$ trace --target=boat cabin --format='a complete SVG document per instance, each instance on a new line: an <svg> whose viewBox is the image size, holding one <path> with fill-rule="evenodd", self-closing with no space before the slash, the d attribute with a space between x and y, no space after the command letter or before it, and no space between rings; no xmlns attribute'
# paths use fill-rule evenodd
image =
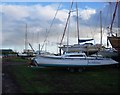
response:
<svg viewBox="0 0 120 95"><path fill-rule="evenodd" d="M85 53L77 52L79 53L67 53L63 56L68 57L82 57L86 58L87 57Z"/></svg>

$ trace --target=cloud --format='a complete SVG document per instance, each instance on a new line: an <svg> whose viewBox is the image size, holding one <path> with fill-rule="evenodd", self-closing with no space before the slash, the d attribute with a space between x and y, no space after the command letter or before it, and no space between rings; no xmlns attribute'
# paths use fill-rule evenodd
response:
<svg viewBox="0 0 120 95"><path fill-rule="evenodd" d="M19 6L15 5L17 6L9 5L4 5L2 6L3 10L2 11L4 16L2 17L7 16L6 18L9 17L13 20L21 20L21 19L26 17L30 15L29 14L27 10L26 12L27 8L26 6L22 7L23 6Z"/></svg>
<svg viewBox="0 0 120 95"><path fill-rule="evenodd" d="M87 8L82 10L81 10L79 14L82 19L85 20L89 20L90 19L92 15L96 14L96 10L91 8Z"/></svg>
<svg viewBox="0 0 120 95"><path fill-rule="evenodd" d="M26 28L25 29L26 22L28 25L28 41L33 42L39 42L37 41L43 42L46 34L46 28L49 29L52 20L53 20L56 10L57 9L55 5L48 5L44 6L36 4L36 5L27 6L23 5L11 5L3 4L5 5L0 5L1 8L2 6L2 11L0 11L0 13L2 16L2 29L3 37L2 42L4 47L5 46L9 47L11 45L17 45L17 46L21 45L23 46L24 44L25 34ZM56 28L54 27L53 27L54 31L61 32L61 27L63 30L63 24L65 23L67 16L67 11L69 10L64 9L62 10L60 10L55 20L54 25L57 24ZM35 37L37 36L40 37L39 39ZM38 36L38 32L39 32L39 36Z"/></svg>
<svg viewBox="0 0 120 95"><path fill-rule="evenodd" d="M34 47L34 44L43 44L44 41L46 36L46 28L48 32L50 28L50 25L54 17L58 6L56 4L46 5L37 4L29 5L21 5L4 4L4 5L0 5L0 7L2 6L2 10L0 13L1 16L2 14L2 23L3 27L2 31L3 37L2 38L3 45L4 47L17 46L18 51L19 49L19 47L23 49L24 48L24 44L26 27L25 28L27 22L28 28L28 42L30 42L36 50L37 49L39 48ZM83 38L94 38L98 40L99 40L97 36L98 33L99 35L99 27L96 27L96 25L99 25L99 12L95 9L87 7L85 8L87 9L79 9L80 29L80 37ZM64 29L69 10L64 8L62 8L59 10L53 25L51 28L47 41L52 42L59 43L61 39ZM77 42L76 22L76 18L75 13L73 13L71 14L70 23L71 21L69 28L70 28L69 30L71 39L70 44L74 44L74 42ZM66 41L66 37L64 41L65 43ZM104 16L104 13L107 11L104 11L103 14ZM92 26L92 28L88 27L91 26ZM100 41L96 41L98 42ZM85 24L86 23L88 24Z"/></svg>

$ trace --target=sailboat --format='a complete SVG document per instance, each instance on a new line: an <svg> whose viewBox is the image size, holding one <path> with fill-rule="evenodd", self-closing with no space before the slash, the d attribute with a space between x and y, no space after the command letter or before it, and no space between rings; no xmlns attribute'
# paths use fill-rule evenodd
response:
<svg viewBox="0 0 120 95"><path fill-rule="evenodd" d="M88 55L94 54L98 52L100 50L101 46L101 44L97 44L93 45L93 43L88 43L89 40L90 41L95 40L91 38L89 39L80 39L79 34L79 22L78 13L77 4L76 7L77 19L76 23L77 21L77 37L78 35L77 39L78 43L73 45L67 45L69 44L65 45L61 45L64 37L65 36L66 28L68 24L70 18L71 12L72 12L74 11L70 10L69 14L65 27L63 35L61 40L60 47L59 47L62 51L63 49L64 54L66 51L67 53L72 52L83 52L87 54ZM71 3L71 7L72 9L72 5ZM83 43L85 44L80 44ZM87 43L85 43L86 41Z"/></svg>
<svg viewBox="0 0 120 95"><path fill-rule="evenodd" d="M118 0L117 1L116 3L115 9L113 14L112 22L111 22L111 26L110 26L110 34L112 35L107 37L108 39L109 40L113 48L115 48L117 50L118 54L120 54L120 35L116 35L116 36L113 34L112 26L113 26L114 20L116 15L116 11L117 11L117 6L118 8L120 7L120 2L118 2ZM120 28L120 24L118 24L118 28ZM118 17L118 20L120 19L120 17ZM117 31L120 32L120 30ZM119 6L119 7L118 6ZM119 14L118 14L119 15ZM118 21L119 22L119 21Z"/></svg>
<svg viewBox="0 0 120 95"><path fill-rule="evenodd" d="M25 38L25 48L22 53L19 53L18 56L21 57L31 57L35 56L35 50L33 49L31 44L29 42L29 46L30 46L32 50L28 49L27 50L28 43L27 39L28 39L27 31L28 33L27 28L27 23L26 25Z"/></svg>
<svg viewBox="0 0 120 95"><path fill-rule="evenodd" d="M81 67L85 66L83 67L90 66L94 66L109 65L115 64L119 63L109 58L93 57L87 57L85 53L80 53L80 52L78 53L67 53L60 56L48 55L39 55L35 57L33 62L34 62L33 64L37 65L35 66L40 66L55 67L64 67L62 66L69 67Z"/></svg>
<svg viewBox="0 0 120 95"><path fill-rule="evenodd" d="M66 68L71 67L75 68L73 67L77 68L81 67L94 66L110 65L111 65L119 63L109 58L105 58L99 57L95 56L97 57L91 57L85 56L87 55L83 52L77 52L67 53L67 52L63 54L58 56L52 55L41 54L36 56L37 57L33 58L32 63L33 64L36 66L40 66L51 67L64 67ZM76 6L76 10L78 11L77 8ZM77 3L76 1L76 5L77 7ZM72 3L73 5L73 2Z"/></svg>
<svg viewBox="0 0 120 95"><path fill-rule="evenodd" d="M109 40L113 48L115 48L117 51L119 55L120 53L120 37L114 36L110 36L112 37L108 36L108 40Z"/></svg>
<svg viewBox="0 0 120 95"><path fill-rule="evenodd" d="M85 44L81 44L67 45L69 46L65 45L58 47L63 50L65 52L83 52L87 54L87 55L91 55L96 53L100 50L101 46L102 45L98 44L93 45L93 43L83 43ZM88 39L87 38L87 40L88 40ZM89 38L89 40L90 40L90 39ZM68 48L68 49L67 50L67 48Z"/></svg>

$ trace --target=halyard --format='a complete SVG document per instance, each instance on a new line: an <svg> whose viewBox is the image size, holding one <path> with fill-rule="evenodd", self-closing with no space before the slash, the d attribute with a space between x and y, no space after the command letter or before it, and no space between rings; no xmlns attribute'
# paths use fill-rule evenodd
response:
<svg viewBox="0 0 120 95"><path fill-rule="evenodd" d="M38 68L30 67L27 61L23 59L18 59L15 58L14 60L7 59L7 61L4 59L3 62L3 71L8 71L4 74L9 73L12 77L12 78L19 87L19 88L21 92L16 92L19 93L106 93L108 94L119 93L120 83L120 79L119 74L120 76L120 71L117 67L93 68L87 68L85 71L81 72L70 72L67 70L63 68ZM9 64L9 66L4 66L6 62ZM5 88L3 88L3 92L5 93ZM19 60L21 61L19 62L18 60ZM13 65L10 64L15 64ZM12 93L11 91L10 93Z"/></svg>

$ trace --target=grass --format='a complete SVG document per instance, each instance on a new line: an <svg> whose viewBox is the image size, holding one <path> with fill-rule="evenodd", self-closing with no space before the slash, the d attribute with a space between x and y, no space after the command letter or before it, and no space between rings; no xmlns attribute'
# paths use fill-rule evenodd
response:
<svg viewBox="0 0 120 95"><path fill-rule="evenodd" d="M113 67L107 68L86 68L88 69L82 72L70 72L62 68L36 68L28 67L28 64L22 64L16 65L18 64L10 65L9 63L9 70L12 74L15 80L20 86L23 93L93 93L91 94L96 93L114 94L119 93L120 81L119 83L120 77L119 78L120 72L120 70L117 68L111 68ZM6 58L2 61L13 63L18 63L20 62L27 63L29 60L18 58Z"/></svg>
<svg viewBox="0 0 120 95"><path fill-rule="evenodd" d="M113 93L118 93L120 85L120 81L119 83L120 77L119 78L120 72L120 70L116 69L118 68L107 68L95 69L87 70L83 72L69 72L66 70L58 68L32 68L27 66L29 65L15 65L11 68L13 75L14 75L16 80L20 85L24 93L55 93L53 92L62 93L76 93L74 92L83 93L108 93L106 94Z"/></svg>
<svg viewBox="0 0 120 95"><path fill-rule="evenodd" d="M20 85L21 86L24 93L45 93L46 91L46 93L50 91L50 90L47 85L46 85L41 81L37 80L37 77L39 77L39 75L40 74L36 73L36 70L26 66L27 65L23 65L19 66L14 66L12 67L13 71L12 71L17 81Z"/></svg>
<svg viewBox="0 0 120 95"><path fill-rule="evenodd" d="M11 58L13 57L9 58L10 57L6 58L3 58L2 61L7 62L5 61L10 62L28 62L28 59L24 59L19 57Z"/></svg>

